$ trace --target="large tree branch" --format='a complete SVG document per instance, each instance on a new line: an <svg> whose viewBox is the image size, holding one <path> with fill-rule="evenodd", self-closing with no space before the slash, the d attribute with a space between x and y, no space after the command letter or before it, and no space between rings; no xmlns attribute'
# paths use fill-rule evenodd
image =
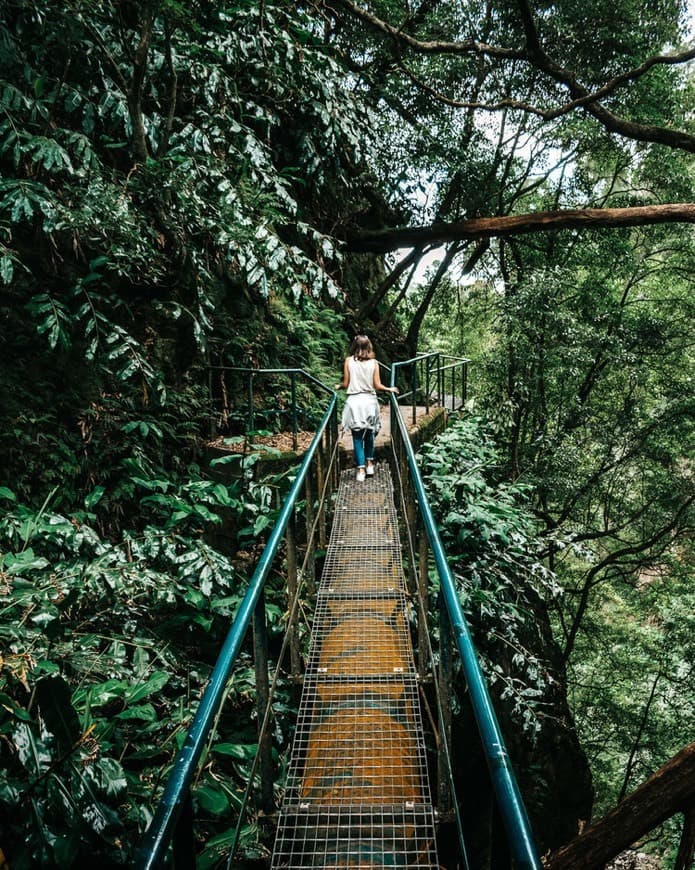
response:
<svg viewBox="0 0 695 870"><path fill-rule="evenodd" d="M580 84L574 73L556 62L546 53L541 44L535 24L529 0L517 0L524 30L527 48L527 57L530 63L567 88L574 101L580 101L586 111L599 121L608 130L634 140L652 142L683 150L695 152L695 136L676 130L633 122L617 116L600 104L587 88ZM652 58L633 70L624 74L625 80L638 77L657 63L657 58ZM689 50L681 54L684 61L692 58L693 52Z"/></svg>
<svg viewBox="0 0 695 870"><path fill-rule="evenodd" d="M170 138L176 111L178 87L178 78L173 57L172 43L171 42L172 30L168 23L165 23L165 47L167 66L170 78L170 84L168 102L169 102L166 121L163 133L157 151L157 157L161 156L165 154L168 148Z"/></svg>
<svg viewBox="0 0 695 870"><path fill-rule="evenodd" d="M522 100L507 98L492 102L477 100L463 100L447 96L421 79L401 61L398 67L418 88L443 104L456 108L494 112L511 109L535 115L546 121L554 120L568 114L578 108L587 108L589 103L594 103L610 95L622 85L637 79L656 65L674 65L686 62L695 58L695 47L675 54L653 56L637 67L618 75L594 91L584 89L584 94L553 108L543 108ZM629 124L618 116L612 115L618 121ZM574 83L579 90L579 85Z"/></svg>
<svg viewBox="0 0 695 870"><path fill-rule="evenodd" d="M462 222L433 224L429 226L409 227L353 233L346 237L348 250L355 252L385 253L400 248L420 247L426 244L441 245L454 241L500 237L509 237L538 232L571 229L610 228L681 222L695 223L695 203L672 203L668 204L607 209L593 208L535 212L519 215L477 218Z"/></svg>
<svg viewBox="0 0 695 870"><path fill-rule="evenodd" d="M694 798L690 806L684 813L684 824L678 851L674 866L674 870L687 870L693 866L693 860L695 856L695 800Z"/></svg>
<svg viewBox="0 0 695 870"><path fill-rule="evenodd" d="M416 21L421 10L407 18L400 27L396 27L361 8L348 0L332 0L333 3L343 7L356 17L395 40L420 53L475 54L497 56L511 59L528 60L526 54L517 50L493 45L475 40L459 41L427 41L419 40L410 33L403 33L406 26L412 31L411 25ZM679 65L695 58L695 47L690 47L679 52L652 56L639 65L616 76L594 91L568 105L552 111L562 114L574 107L608 96L621 85L637 79L657 65ZM536 33L535 47L541 49ZM546 60L550 62L549 58L543 53ZM530 10L526 2L526 7L530 15ZM535 30L531 20L534 35Z"/></svg>
<svg viewBox="0 0 695 870"><path fill-rule="evenodd" d="M600 868L617 855L659 824L677 813L686 812L692 807L695 800L695 742L683 749L627 797L613 810L564 847L552 853L545 861L546 870L567 870L571 868Z"/></svg>
<svg viewBox="0 0 695 870"><path fill-rule="evenodd" d="M417 346L420 328L437 288L446 274L454 258L460 249L459 245L452 243L439 265L437 271L418 308L411 320L406 339L406 345L409 350L410 355L415 355L417 350Z"/></svg>
<svg viewBox="0 0 695 870"><path fill-rule="evenodd" d="M330 0L334 5L338 5L376 30L389 37L400 46L425 54L468 55L526 61L569 90L571 100L559 107L544 109L523 101L503 100L495 102L459 101L445 96L415 77L411 71L405 70L413 80L437 99L449 105L464 108L491 111L513 108L535 114L548 121L582 107L608 130L635 141L651 142L686 151L695 152L695 136L679 130L634 122L616 115L598 102L619 87L641 77L656 65L679 65L695 58L695 48L691 47L672 54L654 55L635 67L616 76L593 92L580 83L575 73L554 61L543 49L535 25L529 0L517 0L526 39L526 51L488 44L477 40L453 41L420 40L363 9L349 0Z"/></svg>
<svg viewBox="0 0 695 870"><path fill-rule="evenodd" d="M398 263L382 282L373 294L367 299L356 313L355 320L358 327L364 322L366 318L371 317L391 287L395 285L402 275L411 267L416 268L423 256L427 252L427 248L414 247L412 251Z"/></svg>
<svg viewBox="0 0 695 870"><path fill-rule="evenodd" d="M135 158L140 162L144 162L149 154L142 110L142 102L144 83L147 70L148 53L159 3L155 3L153 8L145 10L139 40L133 57L133 74L127 96L130 118L133 131L132 147Z"/></svg>

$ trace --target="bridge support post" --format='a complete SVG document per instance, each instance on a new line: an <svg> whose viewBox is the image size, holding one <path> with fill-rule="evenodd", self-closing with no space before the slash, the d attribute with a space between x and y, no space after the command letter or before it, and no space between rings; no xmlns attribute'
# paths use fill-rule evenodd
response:
<svg viewBox="0 0 695 870"><path fill-rule="evenodd" d="M297 594L297 555L296 532L296 519L293 511L287 525L286 536L287 560L287 586L288 610L291 610L295 598ZM288 626L290 637L289 642L291 666L292 676L298 679L301 674L301 663L298 640L296 618L296 614L292 620L292 624Z"/></svg>
<svg viewBox="0 0 695 870"><path fill-rule="evenodd" d="M309 473L306 478L305 487L306 509L306 544L308 549L306 557L306 574L307 592L311 595L315 594L316 585L315 547L310 541L310 537L315 517L314 488L313 474Z"/></svg>
<svg viewBox="0 0 695 870"><path fill-rule="evenodd" d="M427 631L426 616L428 612L428 584L429 586L427 540L424 528L419 524L418 537L418 589L420 605L420 611L418 615L418 670L421 681L425 680L427 672L429 659L427 645Z"/></svg>
<svg viewBox="0 0 695 870"><path fill-rule="evenodd" d="M412 368L412 425L415 426L417 422L417 406L416 408L418 382L417 361L413 361Z"/></svg>
<svg viewBox="0 0 695 870"><path fill-rule="evenodd" d="M413 500L409 500L406 505L406 519L408 526L409 540L415 544L417 532L417 507ZM415 547L409 552L408 567L408 587L410 594L414 596L418 594L418 589L417 566L415 563Z"/></svg>
<svg viewBox="0 0 695 870"><path fill-rule="evenodd" d="M182 805L181 812L172 837L172 867L176 870L194 870L196 865L195 850L195 844L193 830L194 815L190 790L187 790Z"/></svg>
<svg viewBox="0 0 695 870"><path fill-rule="evenodd" d="M441 704L441 720L439 724L438 769L438 808L440 813L444 814L449 812L452 808L452 798L449 777L449 767L447 755L451 753L452 711L451 700L453 669L451 627L444 597L440 592L439 599L439 617L440 639L438 681Z"/></svg>
<svg viewBox="0 0 695 870"><path fill-rule="evenodd" d="M336 460L333 465L334 469L334 479L332 488L332 492L335 492L339 488L340 474L339 449L338 443L340 435L339 434L339 428L337 411L334 411L331 423L331 427L332 435L336 449Z"/></svg>
<svg viewBox="0 0 695 870"><path fill-rule="evenodd" d="M259 737L259 770L261 783L260 808L268 814L274 810L273 791L272 743L270 729L266 728L264 734L262 730L267 707L269 703L268 643L265 609L265 597L262 589L254 611L253 625L254 663L256 683L256 701Z"/></svg>
<svg viewBox="0 0 695 870"><path fill-rule="evenodd" d="M323 491L325 476L325 470L323 450L319 448L316 453L316 480L317 490L319 497ZM322 503L319 510L318 529L319 547L325 550L327 544L326 521L326 514L324 505Z"/></svg>

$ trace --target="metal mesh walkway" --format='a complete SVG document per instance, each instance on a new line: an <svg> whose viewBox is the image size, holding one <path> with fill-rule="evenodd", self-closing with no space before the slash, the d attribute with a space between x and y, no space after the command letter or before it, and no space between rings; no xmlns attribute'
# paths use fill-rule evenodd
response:
<svg viewBox="0 0 695 870"><path fill-rule="evenodd" d="M343 472L337 497L335 517L318 595L311 647L271 868L372 868L385 867L436 868L433 811L430 798L416 675L408 625L406 594L390 472L382 463L373 478L357 484L353 469Z"/></svg>

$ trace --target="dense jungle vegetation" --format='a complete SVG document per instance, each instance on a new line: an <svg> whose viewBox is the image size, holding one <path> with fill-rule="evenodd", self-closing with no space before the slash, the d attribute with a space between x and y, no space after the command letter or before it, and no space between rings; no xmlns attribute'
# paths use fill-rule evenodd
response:
<svg viewBox="0 0 695 870"><path fill-rule="evenodd" d="M472 357L469 411L420 455L432 501L500 716L541 851L560 849L695 740L695 593L692 582L695 97L693 23L684 0L464 0L231 0L0 0L0 867L129 866L287 484L287 474L221 480L208 461L210 365L302 367L332 385L354 330L370 333L384 363L430 349ZM231 682L219 732L194 788L200 868L217 866L232 838L255 749L254 679L248 650ZM638 844L666 869L689 867L695 846L695 793L692 789ZM292 727L293 687L281 684L274 738L280 788ZM242 854L262 866L268 845L253 811L241 827ZM274 575L268 592L271 638L281 637L286 603L282 577ZM455 741L464 742L471 725L462 713L455 726Z"/></svg>

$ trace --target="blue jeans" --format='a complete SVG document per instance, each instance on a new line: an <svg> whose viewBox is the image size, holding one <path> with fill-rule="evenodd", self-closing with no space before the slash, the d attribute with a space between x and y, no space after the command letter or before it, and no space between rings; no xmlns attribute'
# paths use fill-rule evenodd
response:
<svg viewBox="0 0 695 870"><path fill-rule="evenodd" d="M358 467L364 467L367 461L373 461L374 455L374 431L370 429L353 429L352 432L355 463Z"/></svg>

